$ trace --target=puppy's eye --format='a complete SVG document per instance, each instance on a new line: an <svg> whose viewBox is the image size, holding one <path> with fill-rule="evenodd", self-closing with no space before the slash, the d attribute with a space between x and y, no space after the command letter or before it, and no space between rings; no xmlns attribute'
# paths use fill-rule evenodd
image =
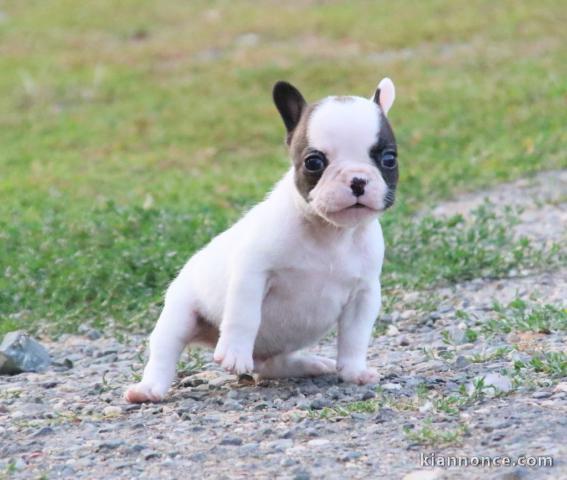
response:
<svg viewBox="0 0 567 480"><path fill-rule="evenodd" d="M381 164L384 168L388 169L392 169L395 168L397 163L396 152L392 150L384 150L386 151L382 152L381 159Z"/></svg>
<svg viewBox="0 0 567 480"><path fill-rule="evenodd" d="M326 165L325 158L320 152L310 153L305 159L304 162L305 168L308 172L313 173L319 173L324 170Z"/></svg>

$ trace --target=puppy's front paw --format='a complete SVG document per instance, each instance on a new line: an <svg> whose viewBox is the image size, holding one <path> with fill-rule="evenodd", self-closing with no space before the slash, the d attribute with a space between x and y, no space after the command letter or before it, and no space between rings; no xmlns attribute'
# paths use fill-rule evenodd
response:
<svg viewBox="0 0 567 480"><path fill-rule="evenodd" d="M239 374L252 373L254 366L252 355L252 352L248 349L223 343L221 338L216 348L213 357L215 362L220 364L223 368L232 373Z"/></svg>
<svg viewBox="0 0 567 480"><path fill-rule="evenodd" d="M129 387L124 394L124 399L130 403L159 402L164 398L167 389L165 389L158 385L151 385L146 383L140 382Z"/></svg>
<svg viewBox="0 0 567 480"><path fill-rule="evenodd" d="M379 382L379 376L376 370L369 368L364 369L360 370L349 369L346 367L340 371L339 376L344 382L351 383L355 383L360 385L367 384L374 384Z"/></svg>

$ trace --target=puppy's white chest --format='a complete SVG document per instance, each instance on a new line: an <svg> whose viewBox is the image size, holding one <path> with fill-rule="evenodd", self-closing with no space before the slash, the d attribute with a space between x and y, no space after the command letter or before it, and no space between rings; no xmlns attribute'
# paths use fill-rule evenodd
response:
<svg viewBox="0 0 567 480"><path fill-rule="evenodd" d="M291 256L289 264L276 268L270 273L262 306L262 320L255 346L255 354L260 357L268 357L279 353L295 351L314 343L332 329L337 323L345 309L351 307L356 301L357 290L368 281L363 257L356 251L339 252L330 250L316 253L308 252L304 255Z"/></svg>

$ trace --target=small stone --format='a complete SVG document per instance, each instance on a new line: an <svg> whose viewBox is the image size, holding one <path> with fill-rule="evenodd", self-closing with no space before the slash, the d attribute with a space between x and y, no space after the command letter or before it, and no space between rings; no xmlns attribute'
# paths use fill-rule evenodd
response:
<svg viewBox="0 0 567 480"><path fill-rule="evenodd" d="M320 447L328 445L330 442L329 440L322 438L316 438L318 439L314 439L307 442L307 445L313 447Z"/></svg>
<svg viewBox="0 0 567 480"><path fill-rule="evenodd" d="M224 401L224 405L228 410L237 411L241 411L245 408L237 401L233 400L228 400Z"/></svg>
<svg viewBox="0 0 567 480"><path fill-rule="evenodd" d="M560 392L564 392L567 393L567 382L562 382L557 385L556 386L553 391L556 393Z"/></svg>
<svg viewBox="0 0 567 480"><path fill-rule="evenodd" d="M546 391L537 391L539 392L535 392L532 394L532 398L536 399L540 399L549 398L551 395L552 397L552 392Z"/></svg>
<svg viewBox="0 0 567 480"><path fill-rule="evenodd" d="M366 421L368 418L369 413L365 413L353 412L350 414L350 418L354 420L361 421Z"/></svg>
<svg viewBox="0 0 567 480"><path fill-rule="evenodd" d="M409 341L408 337L404 336L401 336L399 339L399 345L402 346L408 346L410 345L410 341Z"/></svg>
<svg viewBox="0 0 567 480"><path fill-rule="evenodd" d="M86 337L90 340L94 341L100 339L102 336L101 332L93 328L91 328L86 325L81 325L78 330L78 332Z"/></svg>
<svg viewBox="0 0 567 480"><path fill-rule="evenodd" d="M106 417L116 417L121 415L122 411L121 407L117 406L111 406L104 407L103 414Z"/></svg>
<svg viewBox="0 0 567 480"><path fill-rule="evenodd" d="M239 452L245 455L248 455L258 451L260 446L260 444L256 442L252 442L244 444L239 448Z"/></svg>
<svg viewBox="0 0 567 480"><path fill-rule="evenodd" d="M391 324L387 326L386 335L389 336L397 336L399 333L399 331L397 327Z"/></svg>
<svg viewBox="0 0 567 480"><path fill-rule="evenodd" d="M289 439L281 439L277 440L271 441L267 443L267 446L270 450L275 451L283 452L289 448L293 447L293 440Z"/></svg>
<svg viewBox="0 0 567 480"><path fill-rule="evenodd" d="M132 453L139 453L147 449L147 446L145 445L140 444L136 444L131 447L130 447L129 451Z"/></svg>
<svg viewBox="0 0 567 480"><path fill-rule="evenodd" d="M460 355L456 358L454 366L458 369L462 369L468 366L469 364L469 362L464 356Z"/></svg>
<svg viewBox="0 0 567 480"><path fill-rule="evenodd" d="M313 437L319 437L320 435L320 433L314 428L306 428L303 432L306 436Z"/></svg>
<svg viewBox="0 0 567 480"><path fill-rule="evenodd" d="M310 480L310 474L306 471L304 470L300 470L295 473L294 480Z"/></svg>
<svg viewBox="0 0 567 480"><path fill-rule="evenodd" d="M154 451L150 451L144 454L144 460L148 461L149 460L156 459L162 456L161 455L159 452Z"/></svg>
<svg viewBox="0 0 567 480"><path fill-rule="evenodd" d="M501 374L492 372L485 375L476 377L475 381L483 379L483 390L489 394L491 388L493 390L493 394L501 392L506 393L510 392L513 388L511 379ZM473 393L475 389L475 385L471 383L467 385L467 391L469 395Z"/></svg>
<svg viewBox="0 0 567 480"><path fill-rule="evenodd" d="M372 390L368 390L364 392L362 396L362 400L364 401L372 399L376 397L376 392Z"/></svg>
<svg viewBox="0 0 567 480"><path fill-rule="evenodd" d="M220 445L240 446L243 442L241 438L229 436L225 437L221 440Z"/></svg>
<svg viewBox="0 0 567 480"><path fill-rule="evenodd" d="M402 389L402 387L400 384L392 383L386 383L381 385L383 389L388 390L392 390L397 391Z"/></svg>
<svg viewBox="0 0 567 480"><path fill-rule="evenodd" d="M129 404L124 407L124 411L126 412L130 412L140 410L141 408L141 404Z"/></svg>
<svg viewBox="0 0 567 480"><path fill-rule="evenodd" d="M342 456L340 458L341 461L346 462L355 460L361 457L362 455L360 452L356 451L350 451L352 452L348 452Z"/></svg>
<svg viewBox="0 0 567 480"><path fill-rule="evenodd" d="M52 434L54 431L52 427L46 426L47 427L43 427L38 430L31 435L33 437L38 437Z"/></svg>
<svg viewBox="0 0 567 480"><path fill-rule="evenodd" d="M379 412L375 418L375 422L378 423L384 423L389 421L393 419L397 416L397 414L393 409L387 408L382 408Z"/></svg>
<svg viewBox="0 0 567 480"><path fill-rule="evenodd" d="M97 446L97 451L106 450L113 450L125 444L126 443L122 440L116 439L117 440L112 440L100 443L98 447Z"/></svg>
<svg viewBox="0 0 567 480"><path fill-rule="evenodd" d="M316 399L311 402L310 407L311 409L316 410L322 410L323 408L332 406L332 402L326 399Z"/></svg>
<svg viewBox="0 0 567 480"><path fill-rule="evenodd" d="M44 371L52 362L49 354L43 346L28 334L23 331L14 331L5 335L0 348L0 374L16 374L24 372L37 372Z"/></svg>

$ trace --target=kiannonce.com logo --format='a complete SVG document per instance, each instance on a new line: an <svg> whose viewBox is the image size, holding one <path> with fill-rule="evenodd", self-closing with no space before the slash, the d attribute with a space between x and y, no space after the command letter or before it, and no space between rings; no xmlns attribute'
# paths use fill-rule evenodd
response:
<svg viewBox="0 0 567 480"><path fill-rule="evenodd" d="M549 456L533 456L525 455L516 457L506 456L460 456L440 455L434 452L428 453L420 452L420 465L423 467L440 467L444 468L459 467L473 467L490 468L522 466L536 468L549 467L553 467L554 461L553 457Z"/></svg>

